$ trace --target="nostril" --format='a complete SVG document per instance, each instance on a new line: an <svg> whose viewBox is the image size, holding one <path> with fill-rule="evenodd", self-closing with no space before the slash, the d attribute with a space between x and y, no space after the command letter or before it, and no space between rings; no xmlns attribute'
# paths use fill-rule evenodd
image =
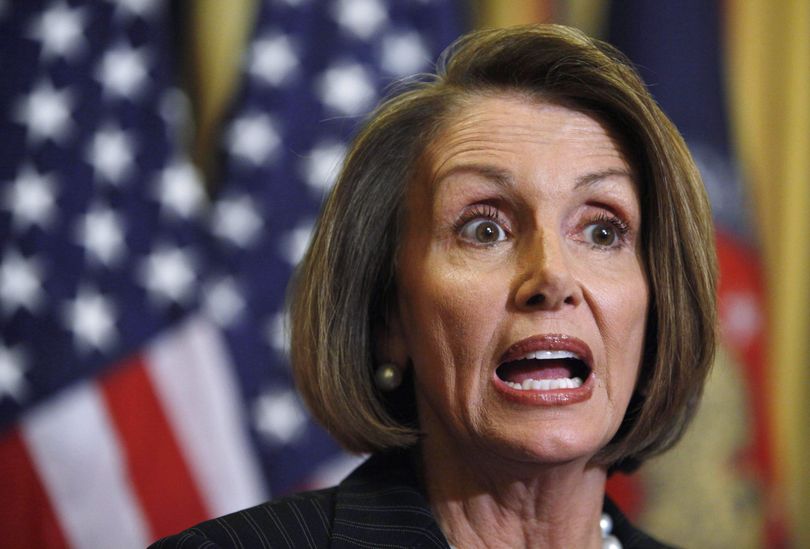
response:
<svg viewBox="0 0 810 549"><path fill-rule="evenodd" d="M570 295L564 300L565 304L571 305L575 304L575 300L574 296Z"/></svg>
<svg viewBox="0 0 810 549"><path fill-rule="evenodd" d="M526 302L526 306L534 306L542 304L545 300L545 296L542 294L533 294Z"/></svg>

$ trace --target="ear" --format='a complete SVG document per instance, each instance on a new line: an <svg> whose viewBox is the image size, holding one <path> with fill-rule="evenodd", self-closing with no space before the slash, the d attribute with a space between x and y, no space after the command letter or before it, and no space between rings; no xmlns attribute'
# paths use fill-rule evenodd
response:
<svg viewBox="0 0 810 549"><path fill-rule="evenodd" d="M372 333L374 349L374 359L376 365L391 362L404 369L409 362L409 357L398 306L394 303L388 310L384 319L378 320L373 327Z"/></svg>

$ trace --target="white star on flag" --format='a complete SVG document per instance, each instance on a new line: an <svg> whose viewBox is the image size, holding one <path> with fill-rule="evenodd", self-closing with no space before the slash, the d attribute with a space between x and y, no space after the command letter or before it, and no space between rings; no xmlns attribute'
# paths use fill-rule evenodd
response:
<svg viewBox="0 0 810 549"><path fill-rule="evenodd" d="M89 210L78 223L76 234L78 242L88 253L92 260L104 265L110 267L123 258L125 250L121 216L111 209L97 205Z"/></svg>
<svg viewBox="0 0 810 549"><path fill-rule="evenodd" d="M4 255L0 268L0 307L7 316L20 309L24 309L34 313L44 302L44 293L42 287L43 269L36 257L25 258L13 249L8 249Z"/></svg>
<svg viewBox="0 0 810 549"><path fill-rule="evenodd" d="M96 72L96 77L103 87L104 94L133 100L143 88L147 77L145 48L136 49L122 43L107 51L100 62Z"/></svg>
<svg viewBox="0 0 810 549"><path fill-rule="evenodd" d="M29 31L29 36L42 44L42 55L46 62L58 56L69 61L85 50L86 44L83 33L86 20L86 8L69 8L65 2L59 2L53 4L40 15L32 24Z"/></svg>
<svg viewBox="0 0 810 549"><path fill-rule="evenodd" d="M42 80L31 93L17 104L16 120L27 127L27 135L29 142L37 144L47 139L62 144L72 128L72 121L70 110L73 105L73 97L68 89L55 90L50 81Z"/></svg>
<svg viewBox="0 0 810 549"><path fill-rule="evenodd" d="M274 314L266 323L265 332L267 342L271 348L283 356L288 356L290 343L289 328L289 314L282 312Z"/></svg>
<svg viewBox="0 0 810 549"><path fill-rule="evenodd" d="M178 88L170 87L163 91L158 102L158 113L168 127L173 129L180 128L184 128L191 125L191 107L190 102L186 94Z"/></svg>
<svg viewBox="0 0 810 549"><path fill-rule="evenodd" d="M84 353L93 350L104 352L109 349L116 343L118 336L115 327L115 309L111 300L95 290L85 286L78 291L75 299L66 304L64 311L64 320L65 328L74 334L77 348Z"/></svg>
<svg viewBox="0 0 810 549"><path fill-rule="evenodd" d="M246 248L254 244L264 224L261 215L257 212L255 203L251 197L246 195L220 198L214 210L212 220L212 230L217 236L230 242L242 248Z"/></svg>
<svg viewBox="0 0 810 549"><path fill-rule="evenodd" d="M361 114L371 106L376 97L376 93L371 73L361 65L356 63L341 63L333 66L326 70L320 78L317 87L321 101L327 106L344 115L353 116Z"/></svg>
<svg viewBox="0 0 810 549"><path fill-rule="evenodd" d="M283 256L291 266L297 265L303 257L309 245L315 223L311 220L305 220L282 237L280 244L280 250Z"/></svg>
<svg viewBox="0 0 810 549"><path fill-rule="evenodd" d="M381 64L385 71L398 77L403 77L414 74L426 68L430 62L430 54L418 32L404 32L384 36L382 41Z"/></svg>
<svg viewBox="0 0 810 549"><path fill-rule="evenodd" d="M180 304L188 300L192 295L196 279L193 256L185 249L160 245L142 261L138 272L140 281L155 301L161 304L172 302Z"/></svg>
<svg viewBox="0 0 810 549"><path fill-rule="evenodd" d="M384 7L380 4L379 0L338 0L333 9L333 15L338 23L350 33L355 35L361 39L366 40L373 36L387 20L387 15Z"/></svg>
<svg viewBox="0 0 810 549"><path fill-rule="evenodd" d="M133 151L135 147L134 139L126 132L112 125L109 125L98 130L93 137L87 151L87 160L93 167L98 179L117 185L133 170Z"/></svg>
<svg viewBox="0 0 810 549"><path fill-rule="evenodd" d="M723 333L740 348L746 347L761 329L763 324L762 313L756 295L747 291L729 291L721 301L722 323Z"/></svg>
<svg viewBox="0 0 810 549"><path fill-rule="evenodd" d="M251 49L248 70L253 76L274 86L279 86L296 71L299 65L298 57L289 38L283 34L275 33L258 40L253 45Z"/></svg>
<svg viewBox="0 0 810 549"><path fill-rule="evenodd" d="M267 114L261 113L253 113L234 120L227 134L227 141L230 152L237 158L255 166L259 166L269 160L272 153L274 153L281 143L275 124Z"/></svg>
<svg viewBox="0 0 810 549"><path fill-rule="evenodd" d="M207 283L203 291L204 301L203 305L207 316L213 320L216 324L222 327L227 327L233 324L246 308L244 299L239 291L235 282L232 277L229 276Z"/></svg>
<svg viewBox="0 0 810 549"><path fill-rule="evenodd" d="M25 366L23 361L22 352L16 348L8 348L0 342L0 403L8 396L19 402L23 400L27 392L27 384L24 377Z"/></svg>
<svg viewBox="0 0 810 549"><path fill-rule="evenodd" d="M160 0L107 0L117 6L116 16L122 15L127 18L135 17L144 19L153 14Z"/></svg>
<svg viewBox="0 0 810 549"><path fill-rule="evenodd" d="M195 169L189 162L177 160L166 166L158 177L154 192L156 199L161 203L163 211L181 218L189 218L199 213L205 204L205 195L201 181Z"/></svg>
<svg viewBox="0 0 810 549"><path fill-rule="evenodd" d="M324 193L332 187L346 153L346 147L343 143L336 141L326 141L316 145L303 160L302 167L304 179L309 187L319 193Z"/></svg>
<svg viewBox="0 0 810 549"><path fill-rule="evenodd" d="M55 187L55 177L51 175L44 175L38 172L33 166L26 164L21 169L13 184L7 187L4 197L4 204L13 217L13 225L17 230L24 229L35 225L44 229L48 227L54 219L55 209L54 199Z"/></svg>
<svg viewBox="0 0 810 549"><path fill-rule="evenodd" d="M290 390L275 390L266 392L257 398L253 407L253 415L257 430L270 441L280 445L289 444L303 434L307 421L307 417L295 394Z"/></svg>

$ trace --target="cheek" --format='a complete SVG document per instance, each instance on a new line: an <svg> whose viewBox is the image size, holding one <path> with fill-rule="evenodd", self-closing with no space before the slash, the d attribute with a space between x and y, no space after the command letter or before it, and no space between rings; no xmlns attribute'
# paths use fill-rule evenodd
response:
<svg viewBox="0 0 810 549"><path fill-rule="evenodd" d="M472 342L480 311L476 306L481 296L472 291L463 292L464 285L452 277L442 280L433 279L417 285L404 291L402 307L406 324L404 328L407 345L414 359L425 354L433 362L438 360L442 363L452 361L455 355L465 348L464 342Z"/></svg>
<svg viewBox="0 0 810 549"><path fill-rule="evenodd" d="M491 286L483 283L481 277L469 276L465 271L453 268L445 269L434 268L428 262L423 268L411 270L406 278L401 281L400 306L407 349L420 378L450 380L448 390L459 383L460 379L475 371L474 366L481 362L487 343L492 339L497 319L497 297Z"/></svg>
<svg viewBox="0 0 810 549"><path fill-rule="evenodd" d="M627 283L609 293L609 297L604 300L601 307L603 312L602 317L603 324L602 331L608 357L608 377L614 393L623 395L628 400L635 386L641 362L645 335L648 306L648 291L645 279L640 275L626 279Z"/></svg>

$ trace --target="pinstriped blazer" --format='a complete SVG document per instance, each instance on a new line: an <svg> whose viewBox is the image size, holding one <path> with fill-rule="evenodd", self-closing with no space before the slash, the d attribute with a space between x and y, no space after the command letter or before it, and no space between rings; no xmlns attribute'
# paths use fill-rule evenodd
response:
<svg viewBox="0 0 810 549"><path fill-rule="evenodd" d="M436 548L449 549L449 545L438 525L419 485L409 452L400 451L373 456L359 467L338 486L328 489L298 494L204 522L181 533L156 541L149 549L284 548L329 548L333 549L356 548ZM613 533L621 540L625 549L667 549L666 545L661 544L633 527L609 499L605 499L605 510L614 520Z"/></svg>

